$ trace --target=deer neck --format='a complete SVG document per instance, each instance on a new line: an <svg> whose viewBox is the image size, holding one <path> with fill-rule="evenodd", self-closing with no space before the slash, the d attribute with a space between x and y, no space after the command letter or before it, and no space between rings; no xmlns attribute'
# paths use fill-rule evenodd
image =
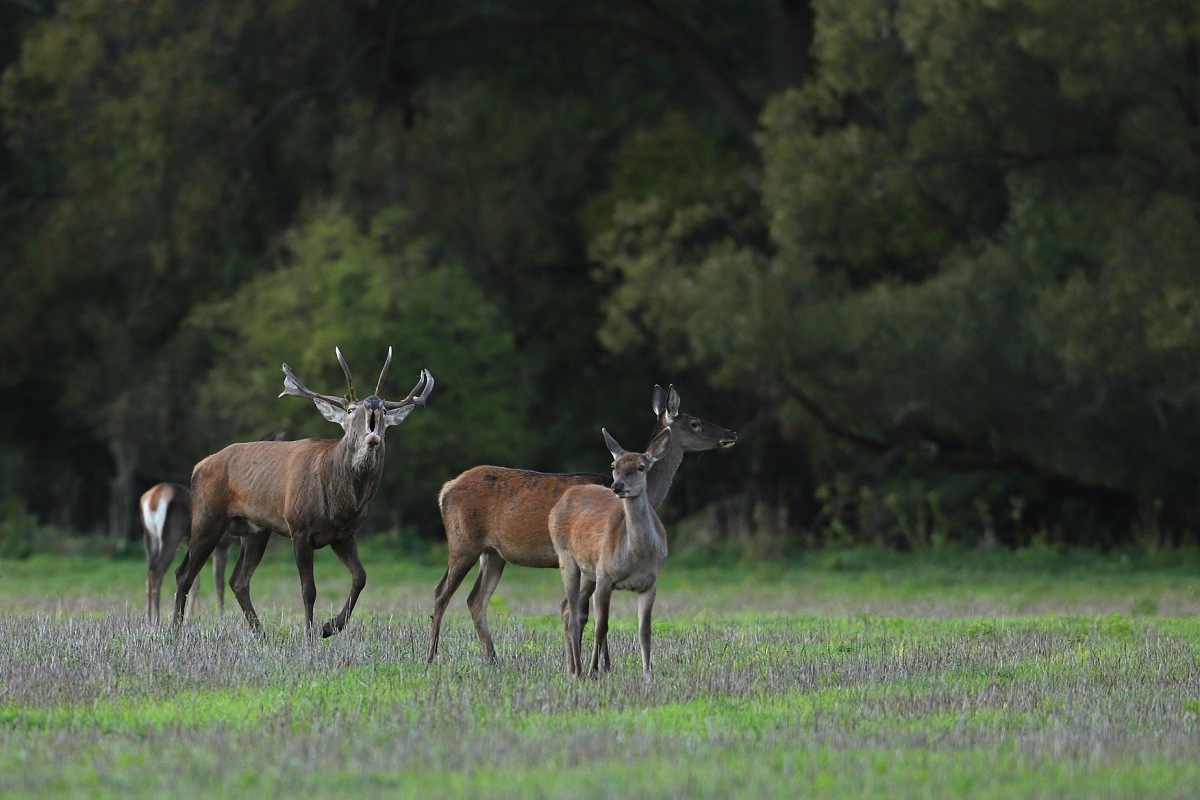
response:
<svg viewBox="0 0 1200 800"><path fill-rule="evenodd" d="M373 496L380 483L384 461L384 447L383 442L372 448L344 436L332 450L328 467L331 479L326 482L327 491L337 496L338 503L363 509Z"/></svg>
<svg viewBox="0 0 1200 800"><path fill-rule="evenodd" d="M659 532L657 516L650 504L648 494L644 492L634 497L622 499L624 510L626 534L626 548L635 553L657 552L665 556L665 542Z"/></svg>
<svg viewBox="0 0 1200 800"><path fill-rule="evenodd" d="M682 448L677 446L672 442L661 459L652 464L647 474L646 496L649 501L649 508L655 508L661 506L668 492L674 477L683 459L684 454Z"/></svg>

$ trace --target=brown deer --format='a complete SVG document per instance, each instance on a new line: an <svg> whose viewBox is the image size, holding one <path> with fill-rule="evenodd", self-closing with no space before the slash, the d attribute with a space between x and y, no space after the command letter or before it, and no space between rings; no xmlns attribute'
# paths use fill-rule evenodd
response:
<svg viewBox="0 0 1200 800"><path fill-rule="evenodd" d="M549 514L549 527L559 563L566 595L563 610L564 632L568 654L568 667L572 675L582 674L582 642L583 616L590 598L595 603L595 638L589 673L594 677L602 666L608 670L607 639L610 597L614 589L632 590L638 594L639 635L644 673L650 675L651 613L656 594L656 581L667 555L666 531L650 502L647 491L649 468L666 454L672 435L670 427L655 435L645 453L628 453L603 429L604 440L614 458L611 489L597 485L577 485L566 490Z"/></svg>
<svg viewBox="0 0 1200 800"><path fill-rule="evenodd" d="M569 487L584 484L610 485L611 476L595 473L544 473L492 466L480 466L469 469L444 485L438 497L449 550L448 567L435 590L428 660L432 661L437 654L441 620L449 602L469 570L478 562L480 571L466 601L486 660L494 662L498 660L486 618L488 604L507 563L528 567L555 568L559 563L548 528L549 511ZM652 408L657 419L654 435L667 428L674 431L667 450L648 475L647 495L652 506L661 505L685 453L730 447L736 443L737 433L680 411L680 398L673 385L666 391L656 384L652 394Z"/></svg>
<svg viewBox="0 0 1200 800"><path fill-rule="evenodd" d="M430 372L422 370L416 386L403 401L387 401L379 395L393 356L390 348L374 394L361 401L357 398L351 372L339 349L334 349L350 390L345 398L318 394L305 387L284 363L284 394L312 400L325 419L343 426L343 438L232 444L199 462L192 471L192 538L187 555L176 572L175 625L182 624L185 598L201 567L227 530L241 537L241 551L231 578L231 587L252 629L261 627L249 595L250 580L263 555L272 531L291 539L301 582L307 633L314 636L313 619L316 589L313 573L314 550L329 545L351 574L351 592L339 614L323 625L322 636L329 636L344 629L367 579L358 555L355 535L380 482L384 463L384 439L387 427L401 423L416 406L424 406L435 382Z"/></svg>
<svg viewBox="0 0 1200 800"><path fill-rule="evenodd" d="M139 503L143 524L143 539L148 568L146 583L147 603L147 618L150 624L157 625L160 618L160 594L162 579L174 560L178 547L188 541L191 524L191 495L187 487L172 483L160 483L153 486L142 495ZM218 609L222 614L224 606L224 578L228 551L233 542L233 537L224 536L213 551L213 571ZM195 585L188 600L188 609L195 605Z"/></svg>

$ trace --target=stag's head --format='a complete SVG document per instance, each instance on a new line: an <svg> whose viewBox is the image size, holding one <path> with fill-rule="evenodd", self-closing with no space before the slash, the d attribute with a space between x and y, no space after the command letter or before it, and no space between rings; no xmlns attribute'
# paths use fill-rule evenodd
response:
<svg viewBox="0 0 1200 800"><path fill-rule="evenodd" d="M358 399L350 369L339 348L334 349L347 381L348 394L343 397L318 394L310 390L299 381L285 362L282 367L285 376L284 389L280 396L289 395L311 399L324 418L342 426L346 437L358 451L360 445L371 450L382 446L387 427L401 423L415 407L424 405L435 383L429 371L423 369L416 385L406 398L400 401L385 400L379 394L391 363L392 350L389 346L387 358L380 374L374 394L362 400Z"/></svg>

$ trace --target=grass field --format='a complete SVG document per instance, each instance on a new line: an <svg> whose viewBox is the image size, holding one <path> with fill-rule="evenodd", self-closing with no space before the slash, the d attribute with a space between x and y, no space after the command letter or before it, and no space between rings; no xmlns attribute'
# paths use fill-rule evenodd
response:
<svg viewBox="0 0 1200 800"><path fill-rule="evenodd" d="M181 632L148 628L143 619L143 563L137 559L37 557L0 565L0 795L54 797L271 796L552 797L1195 797L1200 781L1200 562L1169 553L1152 560L1078 555L981 554L910 558L855 552L823 554L806 561L717 568L667 562L655 609L653 678L643 679L637 654L633 596L618 594L613 610L614 671L595 682L564 676L556 571L508 568L490 615L502 664L482 665L461 588L446 617L439 662L424 664L432 591L443 565L364 547L369 581L351 625L341 635L312 645L301 636L298 584L287 547L273 548L255 578L254 596L267 630L251 635L231 599L223 617L215 615L210 573L204 571L197 612ZM341 606L349 581L330 553L318 552L319 617Z"/></svg>

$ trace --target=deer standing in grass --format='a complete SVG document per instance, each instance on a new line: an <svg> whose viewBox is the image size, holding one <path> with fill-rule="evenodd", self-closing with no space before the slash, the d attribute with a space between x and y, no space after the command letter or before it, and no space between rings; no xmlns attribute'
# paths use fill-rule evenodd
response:
<svg viewBox="0 0 1200 800"><path fill-rule="evenodd" d="M178 547L189 539L192 503L190 491L182 485L171 483L160 483L153 486L142 495L139 503L143 524L143 538L148 567L146 583L147 603L147 619L152 626L158 624L160 617L160 594L162 580L174 560ZM213 572L219 614L224 612L224 579L228 551L233 542L233 537L224 536L213 551ZM188 599L188 609L195 605L195 585Z"/></svg>
<svg viewBox="0 0 1200 800"><path fill-rule="evenodd" d="M612 476L596 473L546 473L492 466L476 466L443 485L438 498L449 550L448 567L436 588L427 660L433 661L437 654L441 620L450 600L471 568L478 562L479 573L467 601L479 642L489 663L498 659L487 622L487 607L507 563L534 568L558 568L558 559L548 527L549 511L570 486L592 484L608 487ZM656 418L655 435L665 429L673 430L669 448L648 475L648 499L653 507L661 505L685 453L731 447L736 443L737 433L680 411L680 396L672 385L667 391L655 385L651 403ZM582 620L586 625L587 611L584 607Z"/></svg>
<svg viewBox="0 0 1200 800"><path fill-rule="evenodd" d="M563 609L564 634L568 652L568 667L572 675L582 674L582 640L583 618L589 599L594 601L595 623L594 644L589 673L594 677L602 666L608 670L607 641L610 598L615 588L638 593L639 636L644 673L650 675L651 618L657 579L668 553L666 533L646 493L649 468L666 454L673 432L666 428L652 439L645 453L626 452L604 429L602 433L613 458L611 488L595 485L572 486L562 496L549 514L549 525L560 568L566 596Z"/></svg>
<svg viewBox="0 0 1200 800"><path fill-rule="evenodd" d="M319 394L307 389L284 363L284 394L312 400L324 418L343 427L343 438L232 444L199 462L192 471L192 537L187 555L176 572L175 625L182 624L186 596L200 569L227 530L241 537L242 548L231 578L231 587L252 629L261 627L249 595L250 580L263 555L272 532L291 538L300 580L308 635L315 635L313 620L316 589L313 574L314 550L329 545L351 574L351 592L339 614L324 624L321 635L330 636L345 628L367 579L359 557L355 536L380 482L384 463L384 438L387 427L401 423L416 406L424 406L435 382L425 369L411 393L402 401L385 401L379 395L393 356L390 347L373 396L358 400L351 372L339 349L334 349L349 386L346 398Z"/></svg>

